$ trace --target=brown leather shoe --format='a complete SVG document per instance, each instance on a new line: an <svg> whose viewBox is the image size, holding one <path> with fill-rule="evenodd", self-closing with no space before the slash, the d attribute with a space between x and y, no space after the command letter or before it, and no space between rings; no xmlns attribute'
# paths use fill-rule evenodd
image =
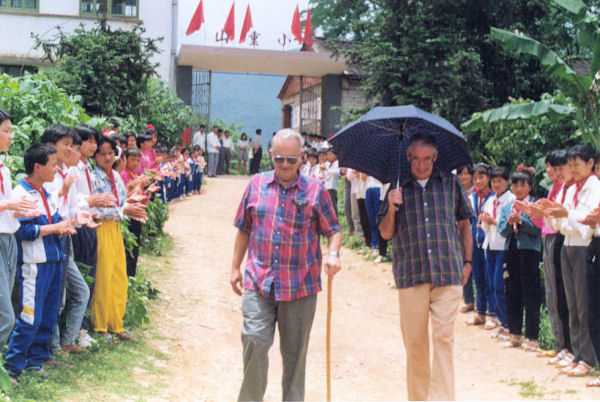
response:
<svg viewBox="0 0 600 402"><path fill-rule="evenodd" d="M85 349L76 344L73 344L69 345L65 345L61 346L62 350L69 353L74 354L80 354L85 352Z"/></svg>

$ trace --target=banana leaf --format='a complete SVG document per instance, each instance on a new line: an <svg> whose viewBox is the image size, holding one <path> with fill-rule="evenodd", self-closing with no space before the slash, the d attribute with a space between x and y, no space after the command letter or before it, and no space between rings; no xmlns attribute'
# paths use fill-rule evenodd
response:
<svg viewBox="0 0 600 402"><path fill-rule="evenodd" d="M506 105L495 109L491 109L481 113L475 113L471 119L463 123L461 127L464 132L472 132L477 130L490 123L509 120L526 119L539 116L543 116L556 121L566 117L574 113L577 109L575 106L556 104L546 101L533 102Z"/></svg>

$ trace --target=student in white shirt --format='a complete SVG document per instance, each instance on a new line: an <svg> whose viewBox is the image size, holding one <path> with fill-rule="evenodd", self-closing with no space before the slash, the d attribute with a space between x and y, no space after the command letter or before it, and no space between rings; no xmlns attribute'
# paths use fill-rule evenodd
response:
<svg viewBox="0 0 600 402"><path fill-rule="evenodd" d="M338 211L337 205L338 197L338 183L340 175L339 163L336 155L330 147L326 153L327 161L330 163L324 173L324 184L329 194L337 217Z"/></svg>
<svg viewBox="0 0 600 402"><path fill-rule="evenodd" d="M221 147L220 142L218 136L219 126L215 125L212 132L208 134L207 139L208 160L208 164L207 177L216 177L220 145Z"/></svg>
<svg viewBox="0 0 600 402"><path fill-rule="evenodd" d="M503 274L503 263L506 240L498 231L498 222L502 208L509 203L514 201L515 197L509 189L509 172L507 168L502 166L495 166L490 170L491 187L494 194L488 202L484 204L479 219L482 223L482 227L485 233L485 239L482 246L485 254L485 271L486 287L490 290L488 303L489 307L488 316L485 326L488 330L501 326L497 335L499 339L507 340L509 335L506 308Z"/></svg>
<svg viewBox="0 0 600 402"><path fill-rule="evenodd" d="M192 138L192 146L200 146L204 152L206 149L206 136L205 132L206 128L204 124L200 125L199 131L195 132Z"/></svg>
<svg viewBox="0 0 600 402"><path fill-rule="evenodd" d="M569 149L567 156L569 167L576 183L567 190L565 207L554 201L549 211L550 216L554 218L553 229L558 230L565 236L561 259L561 267L569 313L569 326L573 355L568 355L558 363L562 372L572 376L583 376L588 375L596 364L597 360L590 335L589 328L588 294L587 273L589 269L586 253L595 231L594 227L584 223L587 216L600 204L600 182L593 172L593 168L595 163L593 150L587 145L577 145Z"/></svg>
<svg viewBox="0 0 600 402"><path fill-rule="evenodd" d="M230 137L230 133L228 129L224 131L224 136L222 139L223 143L224 159L224 174L230 174L230 163L234 145L233 146L233 141Z"/></svg>

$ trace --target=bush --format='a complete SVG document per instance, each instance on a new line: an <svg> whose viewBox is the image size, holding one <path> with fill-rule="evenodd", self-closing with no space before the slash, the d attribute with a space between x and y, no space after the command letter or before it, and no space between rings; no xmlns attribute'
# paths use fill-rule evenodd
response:
<svg viewBox="0 0 600 402"><path fill-rule="evenodd" d="M90 118L81 105L81 98L77 96L70 96L62 89L58 87L43 74L27 75L20 77L13 77L3 74L0 78L0 106L13 115L13 132L14 138L10 151L11 156L16 159L17 167L22 172L22 161L18 163L18 157L22 156L25 149L33 143L38 142L45 128L52 124L61 124L69 126L88 122Z"/></svg>
<svg viewBox="0 0 600 402"><path fill-rule="evenodd" d="M125 326L130 328L137 327L143 324L149 324L150 316L147 306L149 300L158 298L159 292L148 280L140 276L128 277L128 292L126 310L123 321Z"/></svg>
<svg viewBox="0 0 600 402"><path fill-rule="evenodd" d="M164 248L164 242L160 240L163 233L164 224L168 219L168 207L157 196L147 203L147 211L148 219L147 223L142 226L142 231L140 239L140 247L143 252L155 255L162 255Z"/></svg>

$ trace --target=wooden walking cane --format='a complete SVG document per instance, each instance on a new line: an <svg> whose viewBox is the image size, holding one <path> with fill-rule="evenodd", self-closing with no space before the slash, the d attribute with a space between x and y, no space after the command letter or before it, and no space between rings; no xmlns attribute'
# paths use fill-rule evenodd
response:
<svg viewBox="0 0 600 402"><path fill-rule="evenodd" d="M326 358L327 380L327 401L331 401L331 357L330 344L331 324L332 302L332 282L333 276L330 274L328 274L327 297L327 317L326 340Z"/></svg>

